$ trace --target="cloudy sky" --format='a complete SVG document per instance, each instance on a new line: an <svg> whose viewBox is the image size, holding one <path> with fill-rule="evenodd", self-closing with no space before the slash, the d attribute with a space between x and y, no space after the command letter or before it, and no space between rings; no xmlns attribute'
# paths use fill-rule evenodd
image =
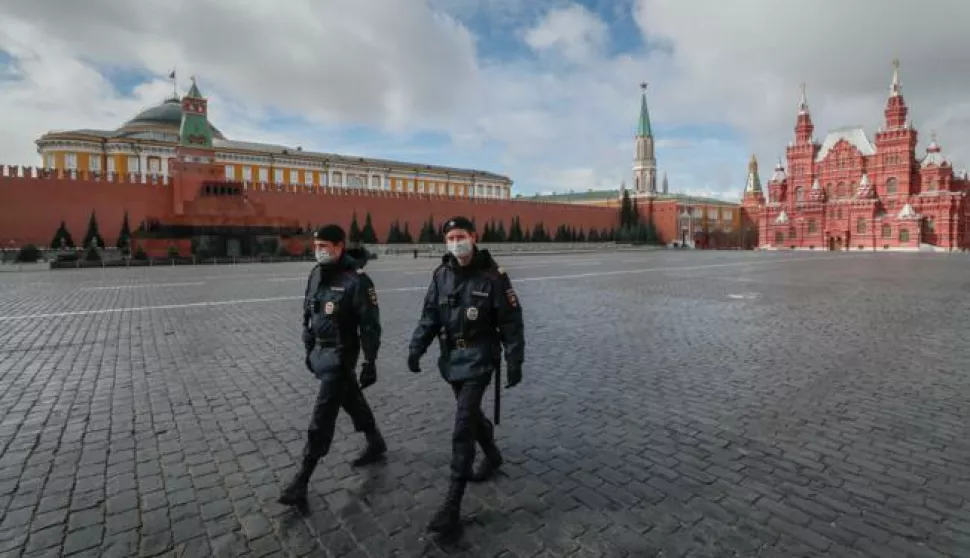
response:
<svg viewBox="0 0 970 558"><path fill-rule="evenodd" d="M801 82L805 81L818 137L839 126L864 125L871 137L881 122L894 57L901 59L904 96L921 135L920 154L933 130L958 169L970 165L970 38L963 22L970 20L970 2L959 0L816 0L807 4L753 0L0 0L0 163L37 164L34 140L48 129L112 128L171 93L170 70L176 67L183 92L192 74L210 100L211 120L229 137L349 154L486 169L512 176L517 193L613 188L630 177L641 80L647 82L660 170L668 172L672 190L737 199L743 187L748 156L758 154L763 181L791 138Z"/></svg>

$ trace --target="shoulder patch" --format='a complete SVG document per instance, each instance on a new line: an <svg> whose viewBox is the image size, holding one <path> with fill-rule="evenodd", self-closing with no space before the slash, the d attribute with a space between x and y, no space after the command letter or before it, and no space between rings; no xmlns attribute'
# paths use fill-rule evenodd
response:
<svg viewBox="0 0 970 558"><path fill-rule="evenodd" d="M511 286L504 292L505 296L508 303L512 308L516 308L518 305L517 296L513 288Z"/></svg>
<svg viewBox="0 0 970 558"><path fill-rule="evenodd" d="M368 296L370 301L373 306L378 306L378 299L377 295L376 288L372 286L367 289Z"/></svg>

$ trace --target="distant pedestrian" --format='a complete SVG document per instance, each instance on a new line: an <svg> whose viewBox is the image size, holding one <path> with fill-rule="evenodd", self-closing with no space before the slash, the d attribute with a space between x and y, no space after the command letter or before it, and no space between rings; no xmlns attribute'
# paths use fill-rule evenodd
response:
<svg viewBox="0 0 970 558"><path fill-rule="evenodd" d="M521 307L508 277L487 251L476 247L477 237L474 226L466 217L453 217L443 228L448 251L435 271L424 300L421 317L410 342L408 366L412 372L420 372L420 360L435 336L439 336L441 355L439 362L440 373L453 389L457 404L452 442L451 481L447 496L427 527L432 532L455 534L461 528L460 507L467 481L485 481L502 465L503 459L495 442L493 425L481 411L481 401L494 372L496 376L496 396L499 392L501 356L504 346L509 388L521 382L525 343ZM482 447L484 458L480 468L473 472L476 441Z"/></svg>
<svg viewBox="0 0 970 558"><path fill-rule="evenodd" d="M309 480L317 464L330 450L339 409L343 408L349 415L356 431L366 434L367 445L363 452L352 464L357 467L381 460L388 449L362 391L377 381L376 362L382 334L375 286L363 269L366 264L366 252L345 250L345 232L338 225L328 225L315 230L313 239L317 263L311 271L305 294L303 320L303 340L306 351L305 365L321 381L308 428L301 469L282 493L278 501L284 504L296 506L303 512L307 512L307 489ZM364 356L358 384L355 370L361 350Z"/></svg>

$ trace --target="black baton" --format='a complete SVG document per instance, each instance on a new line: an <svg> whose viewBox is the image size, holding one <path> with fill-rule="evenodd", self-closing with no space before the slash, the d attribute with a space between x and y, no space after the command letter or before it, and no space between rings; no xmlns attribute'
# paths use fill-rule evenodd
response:
<svg viewBox="0 0 970 558"><path fill-rule="evenodd" d="M495 375L496 375L495 382L494 404L493 415L495 425L500 425L501 393L501 380L502 376L501 371L501 364L496 366Z"/></svg>

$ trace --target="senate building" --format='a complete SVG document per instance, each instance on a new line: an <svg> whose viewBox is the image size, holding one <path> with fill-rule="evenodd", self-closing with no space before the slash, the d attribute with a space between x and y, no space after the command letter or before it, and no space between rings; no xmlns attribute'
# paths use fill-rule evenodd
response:
<svg viewBox="0 0 970 558"><path fill-rule="evenodd" d="M224 167L226 180L254 184L315 186L433 194L458 198L510 199L512 182L508 177L484 171L309 151L302 148L267 144L228 138L210 123L217 163ZM48 132L36 141L42 159L41 166L47 170L82 171L93 174L168 177L169 161L175 158L183 112L182 101L176 93L157 105L145 109L113 131L86 129Z"/></svg>

